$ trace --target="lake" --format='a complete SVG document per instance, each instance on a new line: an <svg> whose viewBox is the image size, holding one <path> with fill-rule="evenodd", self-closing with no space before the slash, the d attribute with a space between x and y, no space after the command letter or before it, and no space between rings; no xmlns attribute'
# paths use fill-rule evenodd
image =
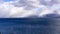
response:
<svg viewBox="0 0 60 34"><path fill-rule="evenodd" d="M60 34L60 18L0 18L0 34Z"/></svg>

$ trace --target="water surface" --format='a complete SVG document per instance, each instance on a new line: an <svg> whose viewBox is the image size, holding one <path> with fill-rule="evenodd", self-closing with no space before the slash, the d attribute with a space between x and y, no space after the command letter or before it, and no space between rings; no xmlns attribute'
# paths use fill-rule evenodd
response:
<svg viewBox="0 0 60 34"><path fill-rule="evenodd" d="M0 18L0 32L3 34L60 34L60 19L58 18L55 19L54 17L54 19L50 18L52 19L42 18Z"/></svg>

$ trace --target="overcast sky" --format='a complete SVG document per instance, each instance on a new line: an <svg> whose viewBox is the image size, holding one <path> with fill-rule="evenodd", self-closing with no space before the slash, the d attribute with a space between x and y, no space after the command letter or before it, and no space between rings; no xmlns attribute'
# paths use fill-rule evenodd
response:
<svg viewBox="0 0 60 34"><path fill-rule="evenodd" d="M42 17L47 14L55 14L55 13L59 15L60 15L60 11L59 13L60 9L60 0L0 0L0 18L14 18L12 17L18 18L22 18L26 17L33 16L33 15L38 17Z"/></svg>

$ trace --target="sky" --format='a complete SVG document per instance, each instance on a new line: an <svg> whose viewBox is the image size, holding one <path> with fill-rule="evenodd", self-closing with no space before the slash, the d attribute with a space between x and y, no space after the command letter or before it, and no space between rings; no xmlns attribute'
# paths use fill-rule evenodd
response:
<svg viewBox="0 0 60 34"><path fill-rule="evenodd" d="M0 18L23 18L31 16L44 17L44 15L51 14L56 14L60 15L60 0L0 0Z"/></svg>
<svg viewBox="0 0 60 34"><path fill-rule="evenodd" d="M12 0L2 0L6 2L6 1L10 2L8 1L14 1Z"/></svg>

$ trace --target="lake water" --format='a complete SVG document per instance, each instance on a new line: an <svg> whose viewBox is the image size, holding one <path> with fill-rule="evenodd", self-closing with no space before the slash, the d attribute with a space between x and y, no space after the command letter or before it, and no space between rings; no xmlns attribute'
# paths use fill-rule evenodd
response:
<svg viewBox="0 0 60 34"><path fill-rule="evenodd" d="M54 19L50 18L52 19L42 18L1 18L0 21L0 33L3 34L60 34L60 19L58 18L52 18Z"/></svg>

